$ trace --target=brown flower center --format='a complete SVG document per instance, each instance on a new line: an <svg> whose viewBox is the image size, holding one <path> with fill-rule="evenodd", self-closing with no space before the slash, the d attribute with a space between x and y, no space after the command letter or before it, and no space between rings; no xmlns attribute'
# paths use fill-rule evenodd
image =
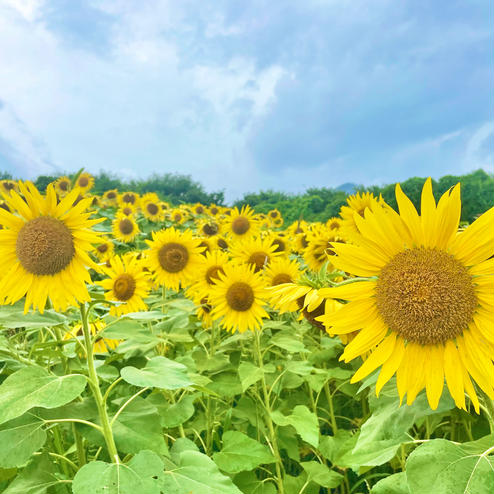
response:
<svg viewBox="0 0 494 494"><path fill-rule="evenodd" d="M228 304L233 310L237 311L242 312L246 311L250 309L254 301L254 293L251 287L247 283L243 282L234 282L228 289L226 295L226 299Z"/></svg>
<svg viewBox="0 0 494 494"><path fill-rule="evenodd" d="M210 209L210 213L213 215L217 215L218 213L218 208L214 207L213 207Z"/></svg>
<svg viewBox="0 0 494 494"><path fill-rule="evenodd" d="M302 314L307 321L312 325L324 331L325 329L324 324L321 322L316 320L316 318L323 315L325 311L325 302L322 302L317 308L312 311L308 311L307 308L303 308L304 302L305 297L301 297L296 301L301 311L302 309Z"/></svg>
<svg viewBox="0 0 494 494"><path fill-rule="evenodd" d="M146 206L147 212L151 215L155 215L157 214L159 210L158 206L154 203L147 203Z"/></svg>
<svg viewBox="0 0 494 494"><path fill-rule="evenodd" d="M249 260L248 258L248 263L254 265L255 267L254 271L257 272L261 270L269 261L269 255L266 253L261 251L257 251L250 255Z"/></svg>
<svg viewBox="0 0 494 494"><path fill-rule="evenodd" d="M217 234L219 230L219 228L217 224L213 223L205 223L202 228L202 232L207 236L213 236Z"/></svg>
<svg viewBox="0 0 494 494"><path fill-rule="evenodd" d="M201 206L197 206L195 209L196 214L203 214L204 212L204 208Z"/></svg>
<svg viewBox="0 0 494 494"><path fill-rule="evenodd" d="M279 273L273 277L271 285L274 286L281 284L288 283L292 283L293 281L290 275L289 275L285 273Z"/></svg>
<svg viewBox="0 0 494 494"><path fill-rule="evenodd" d="M272 245L275 246L275 252L283 252L286 250L286 246L284 241L279 238L277 238L272 241Z"/></svg>
<svg viewBox="0 0 494 494"><path fill-rule="evenodd" d="M69 265L75 254L75 251L72 234L68 227L61 221L55 218L48 216L42 216L27 222L18 233L16 245L16 254L23 267L30 273L37 275L54 275L60 272Z"/></svg>
<svg viewBox="0 0 494 494"><path fill-rule="evenodd" d="M10 191L14 189L15 185L13 182L4 182L3 185L4 189L8 191Z"/></svg>
<svg viewBox="0 0 494 494"><path fill-rule="evenodd" d="M175 213L173 219L177 222L181 221L182 217L182 215L178 213Z"/></svg>
<svg viewBox="0 0 494 494"><path fill-rule="evenodd" d="M122 201L125 203L129 203L134 204L136 199L135 195L130 193L127 193L122 196Z"/></svg>
<svg viewBox="0 0 494 494"><path fill-rule="evenodd" d="M116 298L120 301L126 301L130 299L134 295L136 287L136 283L134 278L130 274L126 273L121 273L115 280L113 286L113 291Z"/></svg>
<svg viewBox="0 0 494 494"><path fill-rule="evenodd" d="M189 252L183 245L175 242L171 242L163 245L158 252L158 259L162 268L169 273L177 273L183 270L187 265L189 258Z"/></svg>
<svg viewBox="0 0 494 494"><path fill-rule="evenodd" d="M200 300L200 302L201 306L204 312L208 314L210 313L213 307L207 302L209 302L207 298L205 297Z"/></svg>
<svg viewBox="0 0 494 494"><path fill-rule="evenodd" d="M119 229L122 234L127 235L131 234L134 230L134 226L131 220L125 218L119 221Z"/></svg>
<svg viewBox="0 0 494 494"><path fill-rule="evenodd" d="M86 187L89 183L89 181L87 177L85 176L81 176L78 181L78 185L82 187Z"/></svg>
<svg viewBox="0 0 494 494"><path fill-rule="evenodd" d="M60 190L64 191L64 192L68 190L69 186L69 183L65 180L63 180L59 182L59 186Z"/></svg>
<svg viewBox="0 0 494 494"><path fill-rule="evenodd" d="M220 273L224 274L223 268L221 266L215 265L216 266L211 266L206 272L205 278L206 278L207 283L211 285L215 284L216 281L220 279L218 273Z"/></svg>
<svg viewBox="0 0 494 494"><path fill-rule="evenodd" d="M248 231L250 227L250 223L248 219L246 217L242 216L237 216L232 222L232 230L235 234L239 235L243 235L244 234Z"/></svg>
<svg viewBox="0 0 494 494"><path fill-rule="evenodd" d="M97 249L100 253L104 253L108 251L108 244L102 244L98 246Z"/></svg>
<svg viewBox="0 0 494 494"><path fill-rule="evenodd" d="M447 252L425 248L415 248L398 253L383 269L379 277L376 290L377 308L387 326L407 340L424 345L443 343L460 335L471 323L478 302L472 278L467 268Z"/></svg>
<svg viewBox="0 0 494 494"><path fill-rule="evenodd" d="M112 191L108 192L106 197L109 199L115 199L116 197L116 193Z"/></svg>
<svg viewBox="0 0 494 494"><path fill-rule="evenodd" d="M276 211L272 211L271 213L270 211L270 217L274 219L275 218L277 218L278 214Z"/></svg>
<svg viewBox="0 0 494 494"><path fill-rule="evenodd" d="M129 207L124 207L122 210L123 214L127 216L130 216L133 212L131 208Z"/></svg>
<svg viewBox="0 0 494 494"><path fill-rule="evenodd" d="M220 238L217 242L218 247L219 247L223 250L224 250L228 249L228 245L226 241L224 239Z"/></svg>

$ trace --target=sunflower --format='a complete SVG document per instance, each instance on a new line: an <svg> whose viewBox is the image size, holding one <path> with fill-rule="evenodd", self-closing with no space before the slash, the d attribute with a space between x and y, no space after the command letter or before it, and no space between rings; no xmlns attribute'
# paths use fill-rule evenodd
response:
<svg viewBox="0 0 494 494"><path fill-rule="evenodd" d="M275 248L275 252L281 255L287 256L291 250L291 244L290 240L288 236L281 232L272 232L268 237L271 243Z"/></svg>
<svg viewBox="0 0 494 494"><path fill-rule="evenodd" d="M178 291L181 285L184 286L194 279L196 271L200 264L202 258L201 253L203 249L200 246L200 240L193 237L192 232L188 230L181 232L172 227L158 232L152 232L152 240L146 240L150 248L148 252L148 266L155 275L156 280L161 284L168 288Z"/></svg>
<svg viewBox="0 0 494 494"><path fill-rule="evenodd" d="M137 208L139 205L139 195L136 193L129 191L127 192L121 193L118 198L118 202L121 207L123 207L129 205L133 207L133 208Z"/></svg>
<svg viewBox="0 0 494 494"><path fill-rule="evenodd" d="M206 253L203 259L201 259L200 264L197 266L193 284L190 290L195 293L199 293L202 297L207 296L210 291L212 286L218 281L219 277L218 273L224 272L224 267L229 261L228 254L219 250L214 250L214 251Z"/></svg>
<svg viewBox="0 0 494 494"><path fill-rule="evenodd" d="M103 200L106 205L111 206L117 206L118 202L118 190L116 189L110 189L112 190L107 190L103 195Z"/></svg>
<svg viewBox="0 0 494 494"><path fill-rule="evenodd" d="M114 238L122 242L128 243L133 241L139 232L138 226L134 219L130 216L126 216L123 214L117 214L115 218L112 223L112 229Z"/></svg>
<svg viewBox="0 0 494 494"><path fill-rule="evenodd" d="M178 208L177 208L170 210L169 215L170 219L173 223L180 224L184 223L186 220L186 216L182 210Z"/></svg>
<svg viewBox="0 0 494 494"><path fill-rule="evenodd" d="M57 179L54 183L55 190L58 196L61 197L65 197L70 191L72 187L70 178L66 176L62 176Z"/></svg>
<svg viewBox="0 0 494 494"><path fill-rule="evenodd" d="M79 187L81 194L83 194L88 191L93 187L94 183L94 178L90 174L86 172L82 172L77 178L74 187Z"/></svg>
<svg viewBox="0 0 494 494"><path fill-rule="evenodd" d="M160 201L156 194L152 193L149 193L144 195L141 199L141 208L142 212L147 219L153 222L157 222L162 221L163 217L163 210L160 206Z"/></svg>
<svg viewBox="0 0 494 494"><path fill-rule="evenodd" d="M331 217L333 218L328 219L326 223L327 228L332 232L341 235L340 230L341 230L342 222L341 218L335 217Z"/></svg>
<svg viewBox="0 0 494 494"><path fill-rule="evenodd" d="M378 208L366 211L364 217L354 213L354 218L361 235L359 245L334 244L335 256L333 263L346 272L369 279L325 290L325 295L350 301L340 311L320 318L335 334L345 334L359 329L359 334L345 349L341 358L348 362L371 349L371 354L351 379L354 383L381 367L376 387L377 394L396 372L400 401L407 394L407 403L411 404L419 392L425 387L430 407L436 409L443 390L445 380L456 405L465 409L465 392L469 395L478 413L479 402L471 377L490 399L494 398L494 366L492 362L494 351L494 259L494 207L487 211L463 232L457 233L461 208L459 184L445 193L437 204L433 197L431 179L427 179L422 190L420 217L411 202L397 184L396 197L399 211Z"/></svg>
<svg viewBox="0 0 494 494"><path fill-rule="evenodd" d="M246 263L252 265L256 273L264 269L265 266L269 265L270 261L276 257L280 257L281 253L276 251L276 246L272 244L270 238L251 237L244 240L238 241L233 245L231 252L233 258Z"/></svg>
<svg viewBox="0 0 494 494"><path fill-rule="evenodd" d="M208 296L202 296L196 293L192 298L196 306L196 314L199 320L201 320L203 327L208 328L212 327L213 321L211 314L213 308L209 300Z"/></svg>
<svg viewBox="0 0 494 494"><path fill-rule="evenodd" d="M120 344L121 340L110 339L99 336L99 334L105 329L106 325L103 321L99 320L89 323L89 328L91 333L95 339L93 345L93 353L102 354L108 353L109 350L113 350ZM78 324L65 334L63 340L69 340L77 338L82 338L83 334L82 325Z"/></svg>
<svg viewBox="0 0 494 494"><path fill-rule="evenodd" d="M108 239L101 243L96 246L95 251L94 251L96 255L101 262L105 262L107 260L111 257L112 257L114 250L114 245L112 241Z"/></svg>
<svg viewBox="0 0 494 494"><path fill-rule="evenodd" d="M374 211L378 210L386 203L381 199L377 199L371 192L359 193L349 196L347 199L347 205L342 206L340 210L340 215L342 219L340 230L341 230L340 235L352 241L356 241L359 237L359 233L356 222L354 218L354 213L356 213L362 217L367 209Z"/></svg>
<svg viewBox="0 0 494 494"><path fill-rule="evenodd" d="M11 192L15 190L16 191L18 190L18 186L16 182L12 180L6 179L2 179L4 180L0 180L0 194L9 196Z"/></svg>
<svg viewBox="0 0 494 494"><path fill-rule="evenodd" d="M223 236L216 236L212 238L211 242L212 242L214 246L223 251L228 251L230 246L230 243L228 239L227 239Z"/></svg>
<svg viewBox="0 0 494 494"><path fill-rule="evenodd" d="M121 304L112 306L110 310L111 315L119 316L123 314L147 310L147 307L143 299L147 297L150 289L150 282L139 261L134 255L121 257L117 255L110 260L111 267L102 267L103 271L109 278L102 281L98 282L107 292L105 292L105 299L110 301L119 302Z"/></svg>
<svg viewBox="0 0 494 494"><path fill-rule="evenodd" d="M236 239L242 239L247 238L255 234L258 228L258 221L254 218L254 214L251 208L247 205L240 210L236 207L232 210L228 218L226 219L224 224L226 232Z"/></svg>
<svg viewBox="0 0 494 494"><path fill-rule="evenodd" d="M254 268L248 265L231 263L224 266L224 273L218 272L219 279L211 289L209 299L213 308L211 315L214 320L221 319L221 324L224 328L233 332L237 330L242 333L249 329L253 330L261 328L263 318L269 317L264 307L265 287L264 281L259 273L254 273Z"/></svg>
<svg viewBox="0 0 494 494"><path fill-rule="evenodd" d="M202 215L206 213L206 207L203 205L199 203L196 203L192 208L193 213L197 215Z"/></svg>
<svg viewBox="0 0 494 494"><path fill-rule="evenodd" d="M27 312L31 306L42 313L48 297L56 310L65 310L68 306L90 300L86 284L91 282L87 267L98 270L98 266L90 259L88 252L94 249L92 244L100 242L100 236L90 228L102 219L89 219L91 213L86 213L85 209L89 206L90 199L82 199L76 206L72 205L78 193L75 189L58 203L53 185L49 184L44 198L31 182L19 183L19 188L23 198L14 190L6 200L11 213L0 207L0 222L4 227L0 232L0 272L4 274L0 282L0 290L3 302L12 304L26 295L24 310Z"/></svg>
<svg viewBox="0 0 494 494"><path fill-rule="evenodd" d="M300 277L301 273L299 263L295 260L290 260L284 257L274 259L266 268L263 274L265 280L268 286L275 286L286 283L295 283Z"/></svg>
<svg viewBox="0 0 494 494"><path fill-rule="evenodd" d="M122 215L125 216L131 217L135 215L136 213L136 207L132 206L130 203L127 205L125 205L118 209L116 216Z"/></svg>
<svg viewBox="0 0 494 494"><path fill-rule="evenodd" d="M267 216L272 220L276 219L277 218L281 217L281 215L278 209L274 208L276 209L270 210L267 214Z"/></svg>
<svg viewBox="0 0 494 494"><path fill-rule="evenodd" d="M221 229L220 224L216 221L212 219L199 220L197 232L206 237L212 237L221 233Z"/></svg>
<svg viewBox="0 0 494 494"><path fill-rule="evenodd" d="M281 216L276 218L275 218L271 220L273 227L278 228L279 228L283 225L284 221L282 217Z"/></svg>
<svg viewBox="0 0 494 494"><path fill-rule="evenodd" d="M215 216L219 214L220 212L220 207L219 207L214 204L210 204L207 210L207 211L211 216Z"/></svg>
<svg viewBox="0 0 494 494"><path fill-rule="evenodd" d="M303 257L308 266L311 270L316 272L320 270L326 262L330 261L334 255L334 251L332 245L336 242L340 243L344 242L343 239L324 226L324 227L315 228L306 238L308 245L303 252Z"/></svg>

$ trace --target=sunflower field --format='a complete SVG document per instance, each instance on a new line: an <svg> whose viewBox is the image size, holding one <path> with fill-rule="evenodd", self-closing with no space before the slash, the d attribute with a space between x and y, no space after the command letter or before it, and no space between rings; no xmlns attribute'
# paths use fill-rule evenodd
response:
<svg viewBox="0 0 494 494"><path fill-rule="evenodd" d="M323 223L299 221L287 225L277 208L261 215L245 204L241 209L209 204L170 205L151 192L144 194L116 189L92 195L93 177L84 171L73 177L60 177L41 192L30 182L3 180L0 185L0 490L4 494L431 494L488 494L494 489L494 207L467 225L460 224L461 202L459 183L435 201L430 178L422 188L420 213L397 184L394 207L370 192L350 196L338 215Z"/></svg>

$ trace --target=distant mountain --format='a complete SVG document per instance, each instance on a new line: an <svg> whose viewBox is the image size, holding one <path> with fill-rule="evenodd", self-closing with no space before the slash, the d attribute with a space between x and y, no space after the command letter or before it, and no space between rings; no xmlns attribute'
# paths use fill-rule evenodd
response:
<svg viewBox="0 0 494 494"><path fill-rule="evenodd" d="M352 194L355 193L357 185L353 183L345 183L341 185L337 187L336 186L336 190L343 191L348 194Z"/></svg>

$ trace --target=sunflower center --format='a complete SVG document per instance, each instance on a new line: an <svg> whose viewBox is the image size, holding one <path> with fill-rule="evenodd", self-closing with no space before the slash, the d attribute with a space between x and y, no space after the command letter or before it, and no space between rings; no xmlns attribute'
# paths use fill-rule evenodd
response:
<svg viewBox="0 0 494 494"><path fill-rule="evenodd" d="M210 301L205 297L200 300L200 302L201 306L204 312L208 314L209 313L210 313L213 308L208 302Z"/></svg>
<svg viewBox="0 0 494 494"><path fill-rule="evenodd" d="M208 236L213 236L217 234L219 229L217 224L213 223L212 223L205 224L202 229L203 233Z"/></svg>
<svg viewBox="0 0 494 494"><path fill-rule="evenodd" d="M108 251L108 245L106 244L102 244L98 246L97 249L100 253L104 253Z"/></svg>
<svg viewBox="0 0 494 494"><path fill-rule="evenodd" d="M251 287L247 283L243 282L234 282L228 289L226 295L226 299L228 304L232 309L236 311L243 312L249 310L253 304L254 300L254 293Z"/></svg>
<svg viewBox="0 0 494 494"><path fill-rule="evenodd" d="M277 212L273 211L270 213L271 218L276 218L277 216Z"/></svg>
<svg viewBox="0 0 494 494"><path fill-rule="evenodd" d="M228 249L228 245L226 241L224 239L220 238L217 242L218 247L219 247L223 250L224 250Z"/></svg>
<svg viewBox="0 0 494 494"><path fill-rule="evenodd" d="M303 296L296 300L298 307L302 312L302 314L307 321L312 325L322 330L325 330L324 324L321 322L316 320L316 318L323 315L325 311L325 303L323 302L316 308L312 311L310 311L306 308L304 308L304 302L305 298Z"/></svg>
<svg viewBox="0 0 494 494"><path fill-rule="evenodd" d="M136 199L134 195L128 193L123 195L122 200L125 203L129 203L134 204Z"/></svg>
<svg viewBox="0 0 494 494"><path fill-rule="evenodd" d="M124 207L122 210L123 214L127 216L131 215L133 212L131 208L129 207Z"/></svg>
<svg viewBox="0 0 494 494"><path fill-rule="evenodd" d="M79 186L84 187L86 187L89 183L89 182L88 178L83 176L84 177L80 177L78 181Z"/></svg>
<svg viewBox="0 0 494 494"><path fill-rule="evenodd" d="M133 232L134 228L133 224L131 220L124 218L126 219L122 219L119 223L119 229L122 234L127 235L131 234Z"/></svg>
<svg viewBox="0 0 494 494"><path fill-rule="evenodd" d="M148 203L146 206L146 208L149 214L151 215L155 215L158 213L159 209L157 205L153 203Z"/></svg>
<svg viewBox="0 0 494 494"><path fill-rule="evenodd" d="M289 283L293 282L293 281L290 275L286 273L279 273L273 277L272 282L271 281L272 286L275 286L280 284Z"/></svg>
<svg viewBox="0 0 494 494"><path fill-rule="evenodd" d="M425 345L441 343L459 336L471 323L478 302L471 276L466 267L446 252L434 249L416 248L398 253L382 270L377 285L377 309L390 329L396 332L409 341Z"/></svg>
<svg viewBox="0 0 494 494"><path fill-rule="evenodd" d="M179 213L176 213L174 216L174 221L178 221L177 222L181 221L182 217Z"/></svg>
<svg viewBox="0 0 494 494"><path fill-rule="evenodd" d="M187 265L189 258L189 252L182 244L171 242L162 246L158 252L158 259L162 268L169 273L177 273L183 270Z"/></svg>
<svg viewBox="0 0 494 494"><path fill-rule="evenodd" d="M238 235L242 235L246 233L249 229L250 228L250 224L249 220L245 217L241 216L239 216L232 221L232 231Z"/></svg>
<svg viewBox="0 0 494 494"><path fill-rule="evenodd" d="M218 213L218 209L216 207L212 207L210 210L211 214L216 215Z"/></svg>
<svg viewBox="0 0 494 494"><path fill-rule="evenodd" d="M286 250L286 246L284 241L278 238L277 238L273 240L272 245L275 246L275 252L283 252Z"/></svg>
<svg viewBox="0 0 494 494"><path fill-rule="evenodd" d="M198 206L197 208L196 206L195 212L198 214L203 214L204 212L204 208L202 206Z"/></svg>
<svg viewBox="0 0 494 494"><path fill-rule="evenodd" d="M64 180L59 182L59 188L63 191L67 191L69 186L68 182Z"/></svg>
<svg viewBox="0 0 494 494"><path fill-rule="evenodd" d="M4 182L4 184L3 185L6 190L9 191L14 189L15 184L10 182Z"/></svg>
<svg viewBox="0 0 494 494"><path fill-rule="evenodd" d="M264 266L266 264L269 262L269 257L267 253L260 251L258 251L251 254L248 260L248 263L254 265L255 267L254 271L257 272L261 270Z"/></svg>
<svg viewBox="0 0 494 494"><path fill-rule="evenodd" d="M109 199L115 199L116 197L116 193L112 191L110 192L108 192L107 197Z"/></svg>
<svg viewBox="0 0 494 494"><path fill-rule="evenodd" d="M113 291L116 297L120 301L126 301L130 299L134 295L136 287L136 283L133 277L127 273L121 273L115 280L113 286Z"/></svg>
<svg viewBox="0 0 494 494"><path fill-rule="evenodd" d="M302 235L300 240L301 242L301 244L304 249L308 247L309 243L307 239L307 237L304 233L304 235Z"/></svg>
<svg viewBox="0 0 494 494"><path fill-rule="evenodd" d="M218 273L220 273L224 274L223 268L221 266L215 265L216 266L211 266L206 272L205 278L206 278L207 283L211 285L215 284L216 281L220 279Z"/></svg>
<svg viewBox="0 0 494 494"><path fill-rule="evenodd" d="M17 237L16 248L16 254L23 267L30 273L37 275L54 275L58 273L68 266L75 255L75 251L72 233L63 222L55 218L48 216L42 216L27 222L20 230Z"/></svg>

